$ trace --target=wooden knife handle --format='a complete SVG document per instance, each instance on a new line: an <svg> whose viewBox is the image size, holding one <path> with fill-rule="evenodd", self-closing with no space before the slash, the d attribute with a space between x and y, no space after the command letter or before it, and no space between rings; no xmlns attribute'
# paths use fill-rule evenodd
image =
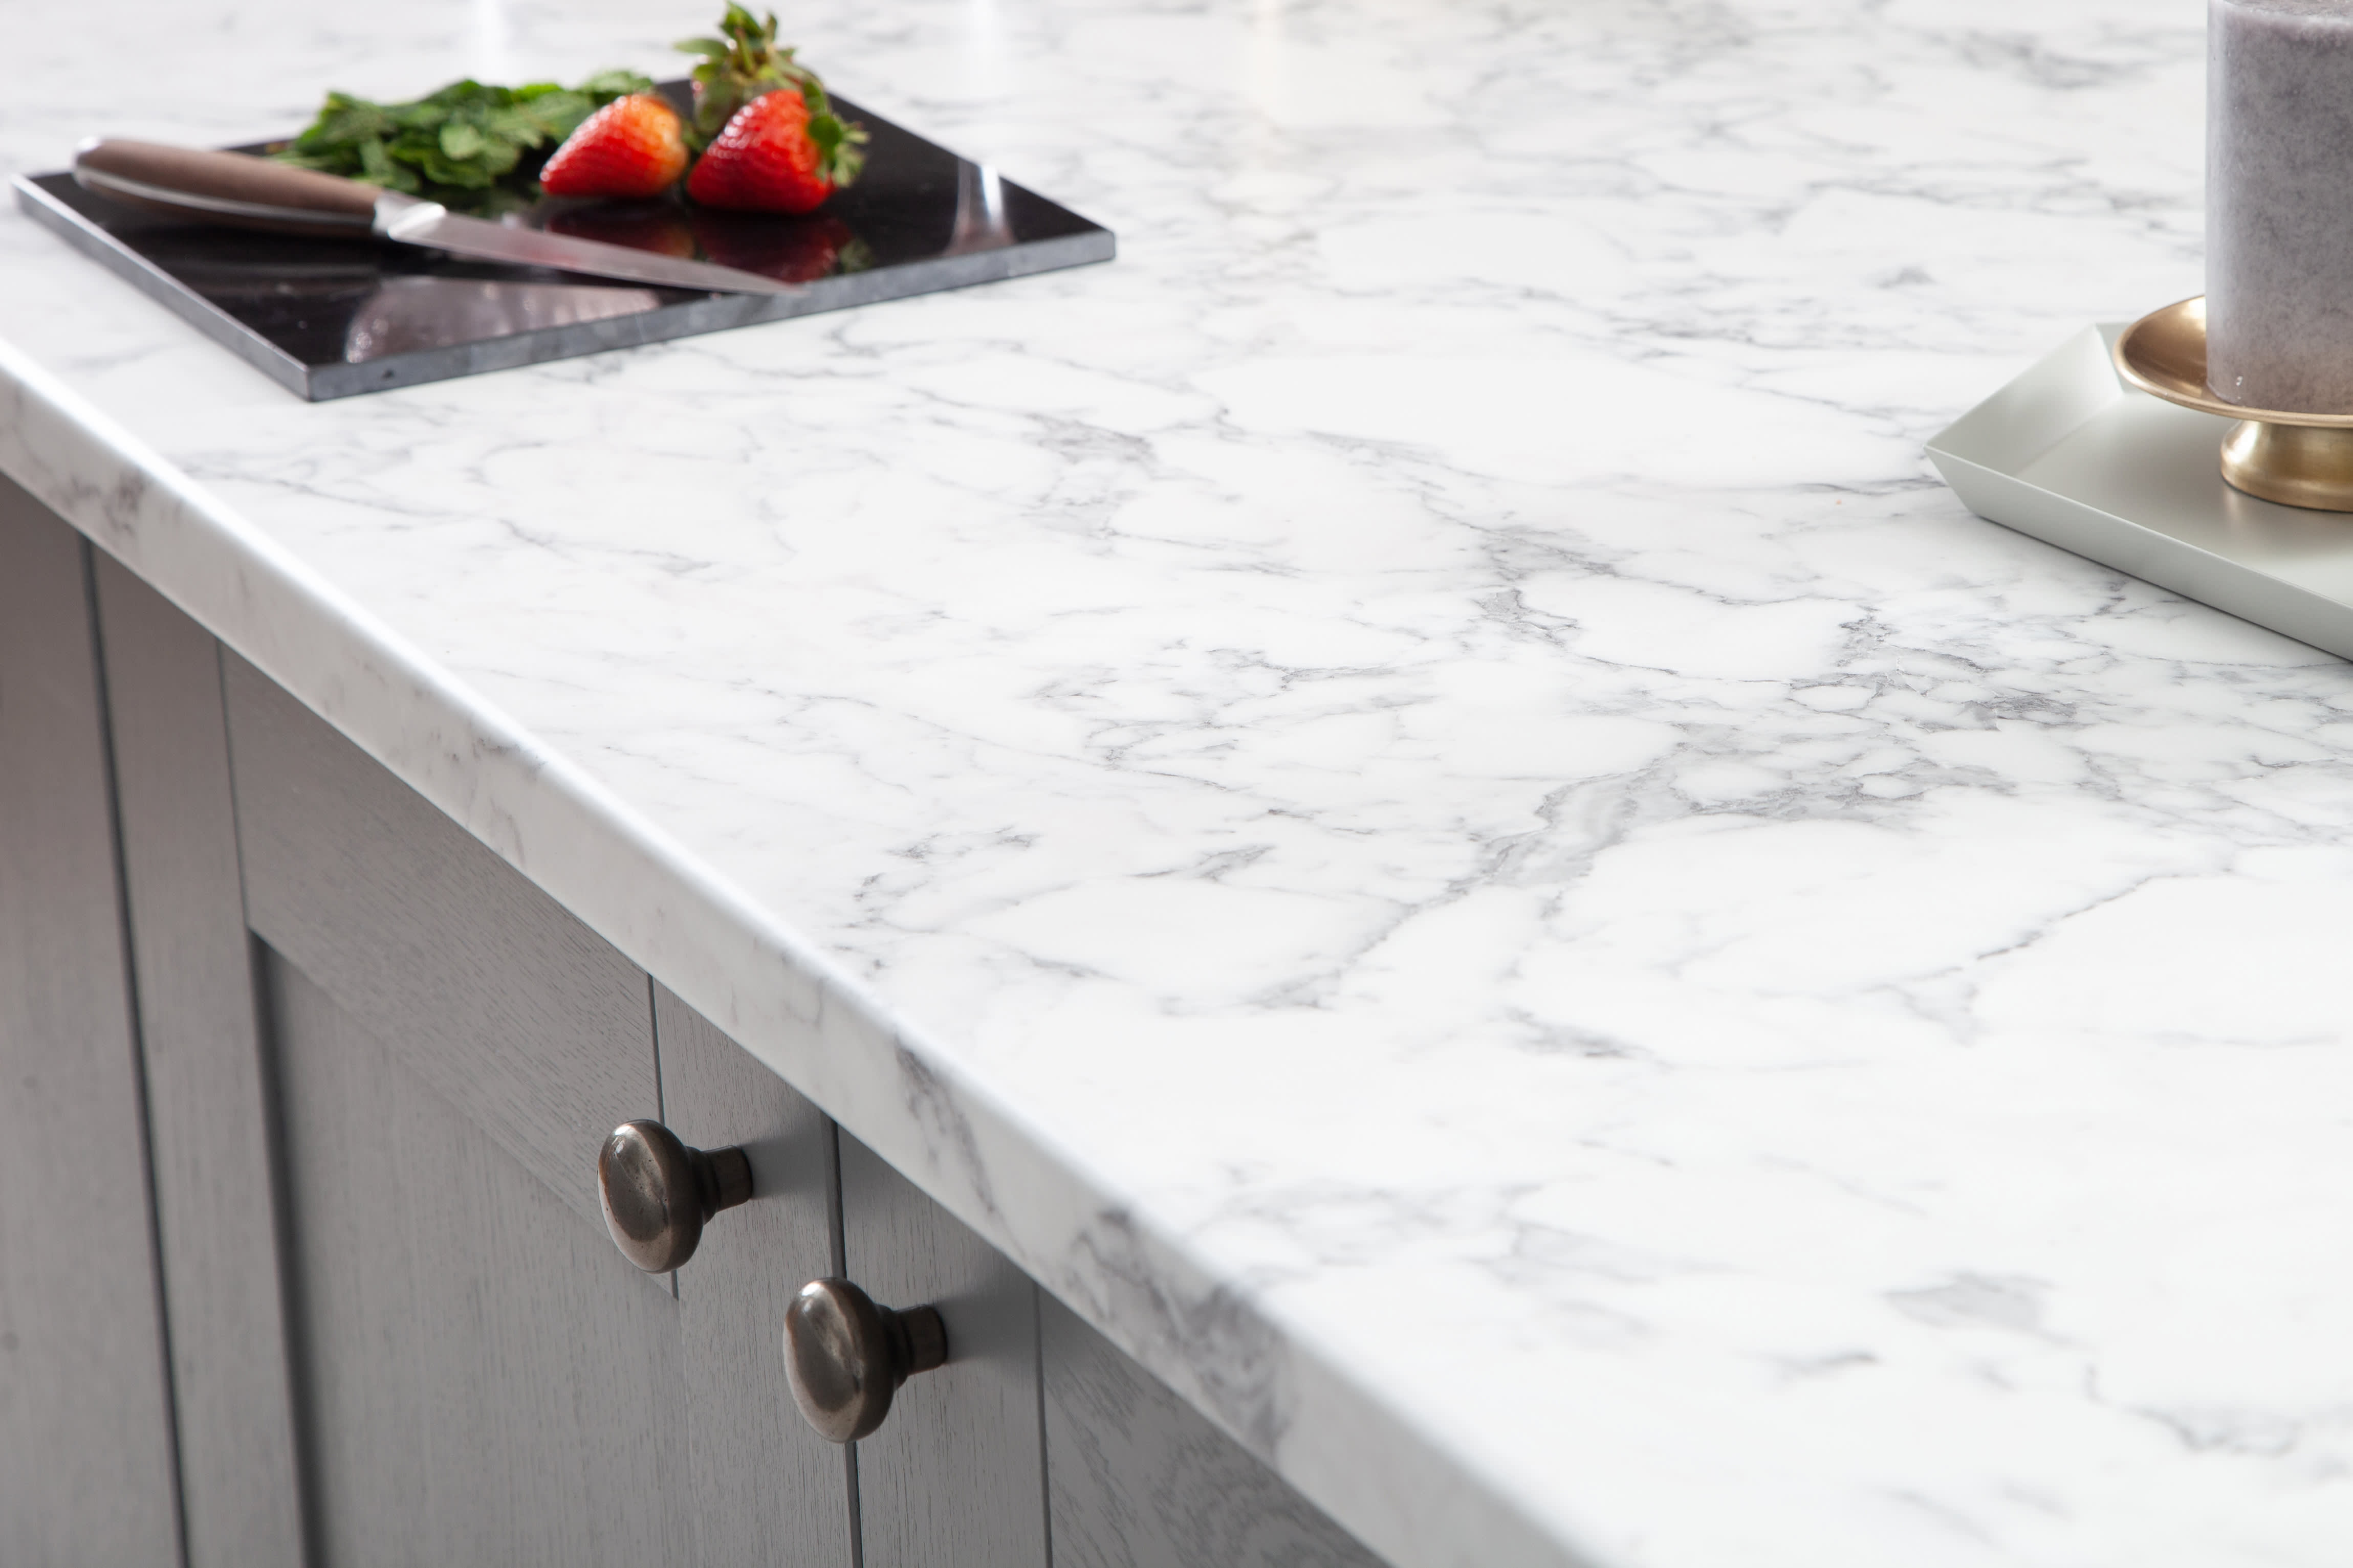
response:
<svg viewBox="0 0 2353 1568"><path fill-rule="evenodd" d="M113 199L199 221L316 235L360 235L371 230L380 192L376 187L252 155L132 141L108 140L87 142L78 151L74 174L80 185Z"/></svg>

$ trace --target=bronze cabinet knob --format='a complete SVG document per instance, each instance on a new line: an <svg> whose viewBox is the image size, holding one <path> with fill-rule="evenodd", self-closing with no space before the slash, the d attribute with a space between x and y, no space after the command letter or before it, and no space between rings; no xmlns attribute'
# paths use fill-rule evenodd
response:
<svg viewBox="0 0 2353 1568"><path fill-rule="evenodd" d="M878 1306L861 1289L845 1279L828 1279L811 1281L799 1291L786 1311L783 1337L787 1375L795 1402L812 1428L831 1442L848 1443L868 1436L883 1423L898 1388L908 1376L940 1366L948 1357L944 1325L936 1309L926 1305L896 1311Z"/></svg>
<svg viewBox="0 0 2353 1568"><path fill-rule="evenodd" d="M717 1213L747 1201L753 1189L749 1158L739 1146L706 1152L687 1147L659 1121L642 1120L623 1123L606 1139L597 1160L600 1199L609 1232L620 1252L640 1269L656 1274L680 1268L694 1254L705 1224Z"/></svg>

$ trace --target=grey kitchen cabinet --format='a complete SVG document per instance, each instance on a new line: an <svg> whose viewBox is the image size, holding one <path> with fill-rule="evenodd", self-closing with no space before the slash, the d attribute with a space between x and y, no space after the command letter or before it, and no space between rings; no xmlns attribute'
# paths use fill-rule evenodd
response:
<svg viewBox="0 0 2353 1568"><path fill-rule="evenodd" d="M740 1146L749 1155L758 1200L718 1217L677 1278L689 1392L696 1518L703 1534L703 1563L842 1564L854 1562L853 1456L815 1437L787 1399L778 1336L784 1306L803 1282L841 1272L834 1126L817 1109L666 989L655 986L655 1016L662 1066L665 1121L689 1143L703 1147Z"/></svg>
<svg viewBox="0 0 2353 1568"><path fill-rule="evenodd" d="M108 792L107 744L90 610L87 547L16 486L0 479L0 1559L28 1565L166 1562L178 1549L171 1409L145 1154L145 1095L134 1033Z"/></svg>
<svg viewBox="0 0 2353 1568"><path fill-rule="evenodd" d="M303 1531L285 1295L281 1288L275 1116L262 1053L251 940L246 929L217 656L210 637L113 562L93 552L91 579L105 658L125 928L131 932L141 1056L145 1068L158 1238L181 1443L180 1493L186 1555L198 1568L298 1561Z"/></svg>
<svg viewBox="0 0 2353 1568"><path fill-rule="evenodd" d="M1374 1561L1287 1487L751 1055L360 750L16 488L0 479L0 1563L262 1567L459 1563L805 1564L824 1568L1354 1568ZM947 1331L948 1362L907 1382L881 1429L843 1448L819 1439L791 1405L778 1333L803 1282L847 1276L888 1307L934 1306ZM744 1150L754 1198L713 1219L691 1261L669 1276L639 1273L610 1244L596 1193L596 1149L617 1122L659 1119L691 1146Z"/></svg>
<svg viewBox="0 0 2353 1568"><path fill-rule="evenodd" d="M852 1523L844 1458L786 1425L774 1313L802 1279L831 1271L834 1203L829 1123L602 940L243 661L222 656L248 915L268 984L268 1047L282 1110L297 1364L309 1431L307 1495L324 1563L849 1563ZM759 1200L712 1230L687 1280L639 1274L607 1240L596 1191L594 1155L606 1132L624 1120L666 1117L704 1142L751 1144Z"/></svg>
<svg viewBox="0 0 2353 1568"><path fill-rule="evenodd" d="M1039 1390L1036 1288L1019 1270L856 1140L840 1138L845 1261L849 1278L887 1307L933 1304L944 1320L951 1358L946 1365L908 1381L881 1429L855 1446L867 1568L905 1568L970 1561L1013 1568L1042 1568L1049 1559L1043 1488L1043 1428Z"/></svg>
<svg viewBox="0 0 2353 1568"><path fill-rule="evenodd" d="M330 1563L687 1562L692 1554L685 1395L676 1303L661 1281L638 1275L543 1185L301 970L267 950L263 959L286 1133L296 1373L301 1387L318 1555Z"/></svg>

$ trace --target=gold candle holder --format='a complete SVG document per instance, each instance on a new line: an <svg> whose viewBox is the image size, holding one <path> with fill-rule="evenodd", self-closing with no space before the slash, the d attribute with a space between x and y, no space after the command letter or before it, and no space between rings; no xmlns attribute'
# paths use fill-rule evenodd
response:
<svg viewBox="0 0 2353 1568"><path fill-rule="evenodd" d="M2207 383L2206 300L2202 296L2175 303L2140 318L2117 339L2113 355L2118 372L2129 384L2167 402L2238 420L2221 446L2221 476L2234 488L2269 501L2314 510L2353 513L2353 414L2317 414L2245 407L2213 395Z"/></svg>

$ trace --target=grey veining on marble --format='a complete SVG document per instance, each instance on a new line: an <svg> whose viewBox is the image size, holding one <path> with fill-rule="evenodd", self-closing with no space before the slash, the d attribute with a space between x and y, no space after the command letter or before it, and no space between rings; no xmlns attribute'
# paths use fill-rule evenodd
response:
<svg viewBox="0 0 2353 1568"><path fill-rule="evenodd" d="M1925 439L2069 335L2199 289L2201 16L2135 0L1638 0L1620 5L1373 0L901 0L800 20L807 56L858 100L1068 201L1123 236L1121 264L328 405L303 405L18 217L0 218L0 461L756 1051L1400 1567L2338 1566L2353 1539L2353 1147L2343 953L2353 931L2353 672L2336 659L1970 517L1923 458ZM20 6L0 16L22 90L0 104L0 162L37 169L87 133L234 142L281 127L328 80L363 92L659 60L702 6L442 0L325 23L277 0L132 1L123 26L141 110L115 119L79 86L95 47Z"/></svg>

